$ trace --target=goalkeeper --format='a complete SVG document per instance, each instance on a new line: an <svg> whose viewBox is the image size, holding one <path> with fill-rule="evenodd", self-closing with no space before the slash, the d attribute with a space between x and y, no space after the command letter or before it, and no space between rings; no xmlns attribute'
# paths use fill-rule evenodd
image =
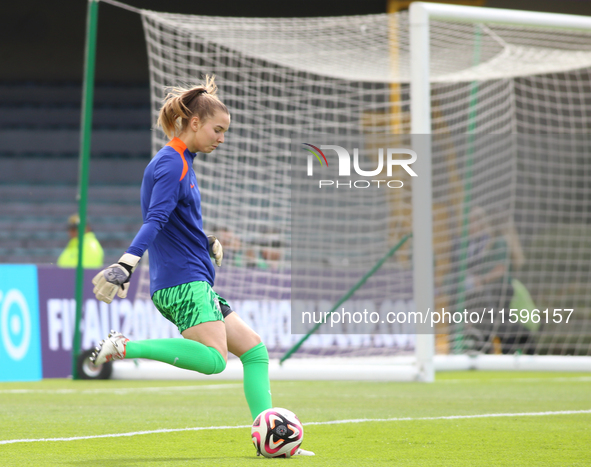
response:
<svg viewBox="0 0 591 467"><path fill-rule="evenodd" d="M110 303L116 294L122 298L126 297L130 277L145 251L149 248L150 290L153 302L162 315L176 325L184 339L158 339L131 341L113 330L92 355L96 365L112 360L128 358L147 358L206 374L216 374L225 370L228 351L239 357L244 369L244 391L253 420L262 411L272 407L268 369L269 359L267 350L260 338L231 308L229 304L212 289L215 275L212 259L220 267L223 254L221 243L214 236L207 237L203 230L200 192L193 166L195 152L210 153L224 142L224 134L230 126L230 112L219 99L213 77L207 76L205 84L191 89L175 88L168 94L160 111L158 123L172 140L157 153L145 170L141 190L143 224L131 245L117 263L102 271L93 278L94 292L98 300Z"/></svg>

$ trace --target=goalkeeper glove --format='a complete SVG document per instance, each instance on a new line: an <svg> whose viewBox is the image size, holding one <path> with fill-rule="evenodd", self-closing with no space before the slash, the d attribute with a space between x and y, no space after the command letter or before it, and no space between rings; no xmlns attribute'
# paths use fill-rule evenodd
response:
<svg viewBox="0 0 591 467"><path fill-rule="evenodd" d="M222 263L223 253L223 249L221 244L218 239L214 235L208 236L209 244L209 252L210 256L214 259L218 267L220 267Z"/></svg>
<svg viewBox="0 0 591 467"><path fill-rule="evenodd" d="M93 278L92 282L95 286L93 292L97 299L110 304L116 294L121 298L126 298L129 287L129 280L137 265L141 258L132 254L126 253L119 259L118 263L112 265L100 272Z"/></svg>

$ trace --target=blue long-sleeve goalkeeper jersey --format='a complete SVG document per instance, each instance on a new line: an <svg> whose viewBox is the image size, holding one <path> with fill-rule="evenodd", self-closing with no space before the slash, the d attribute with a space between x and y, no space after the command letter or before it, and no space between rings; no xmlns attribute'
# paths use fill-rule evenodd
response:
<svg viewBox="0 0 591 467"><path fill-rule="evenodd" d="M174 138L171 142L160 150L145 169L141 189L141 201L143 224L127 252L141 257L149 247L150 283L151 296L158 290L195 281L205 281L214 286L215 271L209 255L209 246L207 237L203 230L200 193L192 164L195 156L180 139Z"/></svg>

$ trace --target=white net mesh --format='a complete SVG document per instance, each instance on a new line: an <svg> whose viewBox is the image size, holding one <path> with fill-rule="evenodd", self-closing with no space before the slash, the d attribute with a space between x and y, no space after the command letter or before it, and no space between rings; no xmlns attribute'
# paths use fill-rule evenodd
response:
<svg viewBox="0 0 591 467"><path fill-rule="evenodd" d="M493 25L432 22L431 65L433 133L442 136L435 140L433 155L433 193L436 305L453 310L466 307L501 307L509 291L471 288L470 281L492 268L492 244L485 242L482 255L470 231L470 214L482 212L487 233L506 242L504 285L510 272L526 286L539 309L576 309L567 324L478 327L438 327L437 351L529 352L563 354L590 354L591 333L589 271L591 227L590 191L585 180L591 169L584 139L550 142L508 137L512 134L585 134L591 127L591 34ZM192 16L142 11L150 65L153 123L156 119L167 86L197 83L206 74L216 74L221 97L232 113L232 125L225 144L213 154L196 160L207 231L216 231L225 247L225 264L215 286L262 335L270 349L280 352L297 339L289 334L291 244L289 168L291 134L372 135L409 134L410 128L408 14L318 18L263 19ZM411 191L406 186L387 195L385 217L366 226L374 241L353 241L350 256L364 259L358 270L368 269L399 239L411 229ZM413 336L400 335L314 336L303 349L309 353L388 354L412 351ZM409 243L384 268L408 278L412 275ZM412 300L404 296L408 281L388 289L391 308L412 307ZM518 238L525 260L511 260L512 238ZM377 279L366 284L363 298L377 292L384 285ZM309 246L316 251L331 250L330 235ZM356 233L346 212L340 212L338 226ZM153 152L166 143L161 130L153 131ZM468 133L507 135L499 138L444 136ZM336 282L335 265L325 264L326 277Z"/></svg>

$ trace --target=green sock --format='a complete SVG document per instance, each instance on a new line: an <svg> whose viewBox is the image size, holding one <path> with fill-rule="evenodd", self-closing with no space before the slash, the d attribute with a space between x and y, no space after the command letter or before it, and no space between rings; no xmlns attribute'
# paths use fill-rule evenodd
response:
<svg viewBox="0 0 591 467"><path fill-rule="evenodd" d="M243 383L245 396L250 409L253 420L263 411L272 407L272 402L269 377L269 359L267 349L263 343L260 343L249 350L240 357L244 368Z"/></svg>
<svg viewBox="0 0 591 467"><path fill-rule="evenodd" d="M187 339L169 338L171 339L155 339L136 341L129 341L126 345L126 359L139 358L143 358L155 360L170 364L177 367L195 371L205 374L214 374L222 372L226 368L226 363L219 351L195 341Z"/></svg>

